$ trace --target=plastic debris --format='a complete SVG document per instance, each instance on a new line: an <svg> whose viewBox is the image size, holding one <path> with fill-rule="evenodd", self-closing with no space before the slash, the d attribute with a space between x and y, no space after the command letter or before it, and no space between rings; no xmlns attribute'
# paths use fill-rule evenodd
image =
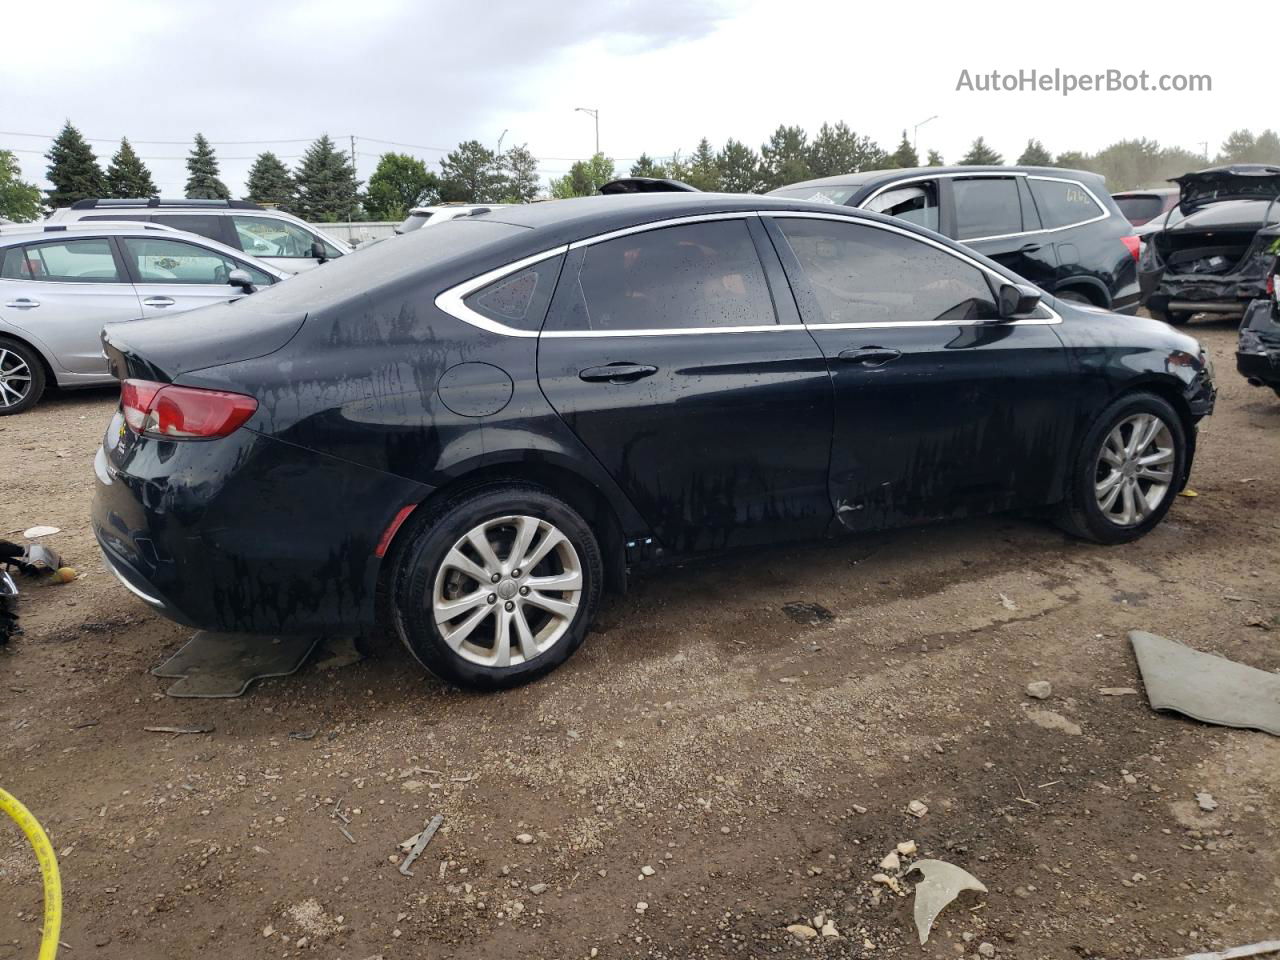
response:
<svg viewBox="0 0 1280 960"><path fill-rule="evenodd" d="M925 877L915 886L914 918L921 946L927 942L933 923L942 910L959 896L962 891L970 890L986 894L987 888L976 877L959 867L944 861L932 859L916 861L910 872L918 871Z"/></svg>
<svg viewBox="0 0 1280 960"><path fill-rule="evenodd" d="M1197 953L1174 958L1162 958L1162 960L1236 960L1236 958L1250 957L1280 952L1280 940L1271 940L1209 953Z"/></svg>
<svg viewBox="0 0 1280 960"><path fill-rule="evenodd" d="M27 529L23 532L23 536L27 539L34 539L45 536L49 536L61 532L60 528L54 526L44 525L38 525Z"/></svg>
<svg viewBox="0 0 1280 960"><path fill-rule="evenodd" d="M423 831L418 835L412 848L404 860L399 866L399 872L403 875L411 877L415 876L409 868L425 849L427 845L444 821L444 815L436 814L426 825Z"/></svg>

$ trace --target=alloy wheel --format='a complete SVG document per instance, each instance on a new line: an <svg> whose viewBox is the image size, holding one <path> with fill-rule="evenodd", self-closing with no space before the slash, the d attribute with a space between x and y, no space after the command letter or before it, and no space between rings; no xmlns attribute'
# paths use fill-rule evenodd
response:
<svg viewBox="0 0 1280 960"><path fill-rule="evenodd" d="M32 379L31 371L26 361L18 354L0 346L0 406L9 407L21 403L30 392Z"/></svg>
<svg viewBox="0 0 1280 960"><path fill-rule="evenodd" d="M488 667L508 667L529 662L554 646L567 633L579 611L584 580L580 557L568 537L551 522L531 516L513 515L486 520L458 539L445 556L433 582L432 602L434 619L443 641L459 656L475 664Z"/></svg>
<svg viewBox="0 0 1280 960"><path fill-rule="evenodd" d="M1097 504L1104 517L1120 526L1133 526L1141 523L1154 512L1171 492L1176 453L1172 433L1166 423L1158 416L1145 412L1131 415L1118 422L1106 436L1096 461L1094 487Z"/></svg>

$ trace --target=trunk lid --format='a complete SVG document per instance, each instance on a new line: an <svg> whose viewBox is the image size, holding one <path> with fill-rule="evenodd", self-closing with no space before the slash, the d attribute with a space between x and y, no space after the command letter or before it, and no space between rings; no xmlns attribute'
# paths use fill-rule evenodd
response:
<svg viewBox="0 0 1280 960"><path fill-rule="evenodd" d="M1261 164L1233 164L1185 174L1171 180L1180 187L1179 205L1185 215L1196 207L1222 200L1248 198L1270 200L1280 196L1280 166Z"/></svg>
<svg viewBox="0 0 1280 960"><path fill-rule="evenodd" d="M269 309L254 297L214 305L172 316L107 324L103 329L102 339L112 375L121 380L131 377L171 383L184 374L220 365L263 357L278 350L290 341L305 321L306 313L293 309Z"/></svg>

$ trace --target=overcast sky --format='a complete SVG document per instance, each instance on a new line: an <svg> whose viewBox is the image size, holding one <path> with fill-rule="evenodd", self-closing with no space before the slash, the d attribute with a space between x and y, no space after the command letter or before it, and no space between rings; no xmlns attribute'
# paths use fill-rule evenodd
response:
<svg viewBox="0 0 1280 960"><path fill-rule="evenodd" d="M433 163L462 139L528 144L546 176L557 176L594 149L593 121L574 107L600 109L600 146L624 170L641 151L657 156L734 136L757 148L780 122L815 128L840 119L892 150L904 129L937 114L918 131L919 153L936 148L954 162L979 133L1012 162L1032 135L1053 151L1095 150L1119 138L1144 137L1212 153L1233 128L1274 126L1271 57L1254 51L1234 20L1215 36L1208 7L1196 13L1196 34L1187 34L1178 15L1148 16L1133 5L990 3L944 9L792 0L554 0L222 0L217 4L122 0L55 4L11 3L5 7L6 42L0 60L0 148L15 149L27 177L43 185L49 139L16 134L54 135L68 117L92 142L104 166L122 134L130 137L166 196L180 196L186 177L183 159L197 130L216 144L224 180L238 196L253 155L269 148L291 163L317 135L327 132L347 148L354 133L360 178L368 179L382 150L405 150ZM960 73L1031 70L1084 73L1108 70L1211 74L1212 93L957 92ZM1262 26L1255 42L1267 46L1269 26Z"/></svg>

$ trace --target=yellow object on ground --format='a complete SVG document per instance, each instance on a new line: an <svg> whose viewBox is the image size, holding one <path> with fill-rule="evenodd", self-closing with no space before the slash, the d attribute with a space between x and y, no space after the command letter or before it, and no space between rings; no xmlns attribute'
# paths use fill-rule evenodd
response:
<svg viewBox="0 0 1280 960"><path fill-rule="evenodd" d="M61 583L67 583L77 579L78 575L77 571L73 568L64 566L57 569L54 575L55 579Z"/></svg>
<svg viewBox="0 0 1280 960"><path fill-rule="evenodd" d="M1198 496L1198 493L1194 490L1190 488L1186 488L1178 495L1185 497L1189 497L1193 498Z"/></svg>
<svg viewBox="0 0 1280 960"><path fill-rule="evenodd" d="M0 809L18 824L32 846L40 866L44 889L44 922L38 960L55 960L58 948L61 924L62 904L61 883L54 850L46 834L36 819L24 805L4 789L0 787Z"/></svg>

